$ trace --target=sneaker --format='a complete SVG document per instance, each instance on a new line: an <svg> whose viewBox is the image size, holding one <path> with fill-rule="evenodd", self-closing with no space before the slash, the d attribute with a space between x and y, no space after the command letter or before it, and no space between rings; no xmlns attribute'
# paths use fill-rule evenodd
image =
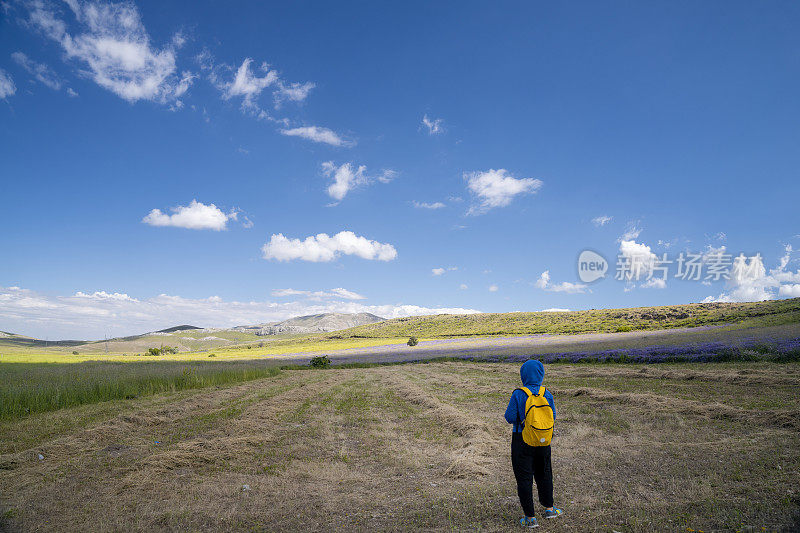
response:
<svg viewBox="0 0 800 533"><path fill-rule="evenodd" d="M521 519L520 520L520 525L524 527L531 528L535 528L539 527L539 523L538 525L537 520L535 517L525 517Z"/></svg>
<svg viewBox="0 0 800 533"><path fill-rule="evenodd" d="M545 518L549 519L556 518L561 515L563 514L563 510L554 507L552 510L545 510L544 513L545 514Z"/></svg>

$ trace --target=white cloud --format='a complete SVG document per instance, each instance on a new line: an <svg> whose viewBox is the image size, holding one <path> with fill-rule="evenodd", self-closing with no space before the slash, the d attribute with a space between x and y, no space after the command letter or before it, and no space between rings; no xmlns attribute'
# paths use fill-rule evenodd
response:
<svg viewBox="0 0 800 533"><path fill-rule="evenodd" d="M296 136L314 137L322 142L339 142L343 146L349 144L334 133L324 128L318 128L314 131L297 128L289 129L290 121L286 118L276 118L260 106L259 100L266 90L271 90L273 106L277 111L285 101L300 102L306 100L309 94L316 86L313 82L290 82L282 78L278 71L265 62L256 64L252 58L246 57L239 66L223 63L217 64L209 49L205 49L194 58L207 78L221 93L223 100L230 100L240 98L242 111L258 119L280 124L285 128L281 133Z"/></svg>
<svg viewBox="0 0 800 533"><path fill-rule="evenodd" d="M96 291L90 294L77 291L74 296L78 298L84 298L96 300L109 300L132 301L139 301L135 299L124 293L110 293L103 291Z"/></svg>
<svg viewBox="0 0 800 533"><path fill-rule="evenodd" d="M634 240L622 240L620 244L619 253L623 259L627 260L628 268L626 274L628 280L637 280L651 276L656 266L658 260L658 256L652 252L650 247L644 244L635 242Z"/></svg>
<svg viewBox="0 0 800 533"><path fill-rule="evenodd" d="M659 278L653 277L643 283L640 287L646 288L666 289L666 280L663 278Z"/></svg>
<svg viewBox="0 0 800 533"><path fill-rule="evenodd" d="M618 273L627 283L624 289L626 293L636 288L635 282L642 281L640 288L666 289L666 281L668 270L668 264L663 262L648 246L632 240L620 240L619 259L624 270ZM633 228L633 233L638 234L638 230Z"/></svg>
<svg viewBox="0 0 800 533"><path fill-rule="evenodd" d="M179 206L171 208L174 214L169 215L158 209L154 209L142 219L142 222L154 226L168 226L200 230L208 229L218 231L225 230L228 220L236 220L238 213L234 210L227 214L212 204L207 205L193 200L189 206Z"/></svg>
<svg viewBox="0 0 800 533"><path fill-rule="evenodd" d="M791 245L786 245L784 249L784 255L780 258L778 267L770 270L768 275L760 254L748 257L741 254L733 259L730 278L727 282L727 290L716 297L710 295L702 301L707 302L737 302L769 300L779 297L793 297L800 296L800 270L793 272L786 270L790 262L793 249Z"/></svg>
<svg viewBox="0 0 800 533"><path fill-rule="evenodd" d="M466 290L468 289L468 285L462 283L459 287L460 290Z"/></svg>
<svg viewBox="0 0 800 533"><path fill-rule="evenodd" d="M297 239L290 239L281 234L273 234L268 242L262 247L263 257L269 260L285 261L300 260L314 262L327 262L335 259L342 255L353 255L369 260L391 261L397 257L397 250L390 244L369 240L350 231L342 231L332 236L322 233L307 237L303 240Z"/></svg>
<svg viewBox="0 0 800 533"><path fill-rule="evenodd" d="M546 291L555 292L564 292L569 294L584 293L587 291L587 285L579 283L563 282L556 284L551 283L550 272L546 270L541 275L539 279L535 283L536 287Z"/></svg>
<svg viewBox="0 0 800 533"><path fill-rule="evenodd" d="M800 270L795 272L785 271L791 259L791 255L794 251L792 245L786 245L784 249L784 254L780 259L778 268L770 270L771 275L779 282L784 283L800 283Z"/></svg>
<svg viewBox="0 0 800 533"><path fill-rule="evenodd" d="M718 247L714 247L710 245L707 245L705 250L702 255L702 260L704 263L708 263L721 260L726 254L726 246L723 245Z"/></svg>
<svg viewBox="0 0 800 533"><path fill-rule="evenodd" d="M593 218L591 222L596 226L599 227L603 226L610 222L613 218L613 217L605 215L603 215Z"/></svg>
<svg viewBox="0 0 800 533"><path fill-rule="evenodd" d="M319 300L335 298L350 300L359 300L366 299L366 297L355 292L342 288L335 288L328 291L319 291L297 290L289 288L285 289L272 290L271 295L275 297L302 296L314 300Z"/></svg>
<svg viewBox="0 0 800 533"><path fill-rule="evenodd" d="M328 186L327 191L330 196L340 202L347 194L351 190L359 186L363 186L376 181L383 183L387 183L397 176L397 171L383 169L380 174L372 176L366 174L366 166L362 165L356 166L349 162L337 167L333 161L328 161L321 164L323 174L327 177L332 178L333 182Z"/></svg>
<svg viewBox="0 0 800 533"><path fill-rule="evenodd" d="M245 106L251 106L255 104L255 100L264 89L272 85L278 81L278 75L275 70L271 70L266 63L262 63L258 69L264 74L260 77L251 71L250 66L253 60L250 58L245 58L242 63L236 71L233 80L227 83L223 87L223 98L228 99L241 96Z"/></svg>
<svg viewBox="0 0 800 533"><path fill-rule="evenodd" d="M497 292L499 289L500 288L496 285L490 285L488 289L490 293L491 292Z"/></svg>
<svg viewBox="0 0 800 533"><path fill-rule="evenodd" d="M444 120L440 119L430 119L426 113L422 118L422 123L427 129L429 135L433 135L443 133L444 130L442 125Z"/></svg>
<svg viewBox="0 0 800 533"><path fill-rule="evenodd" d="M302 290L298 290L290 288L285 289L277 289L272 291L271 295L275 297L301 296L305 296L313 293L310 291Z"/></svg>
<svg viewBox="0 0 800 533"><path fill-rule="evenodd" d="M638 222L629 222L625 231L622 236L619 237L618 242L627 241L633 241L638 238L642 231L639 226Z"/></svg>
<svg viewBox="0 0 800 533"><path fill-rule="evenodd" d="M60 44L68 59L76 60L88 69L88 73L97 84L130 102L142 100L158 101L163 103L175 101L182 86L176 75L176 50L183 40L177 35L170 43L161 48L153 47L136 6L132 3L108 4L71 0L66 2L73 12L77 27L70 31L66 22L60 18L56 12L58 8L48 2L37 1L30 4L29 23L40 30L46 36Z"/></svg>
<svg viewBox="0 0 800 533"><path fill-rule="evenodd" d="M445 203L440 202L436 202L428 203L423 202L413 201L414 208L424 209L428 209L433 210L440 209L446 207Z"/></svg>
<svg viewBox="0 0 800 533"><path fill-rule="evenodd" d="M787 284L779 286L779 296L785 297L789 298L800 297L800 284Z"/></svg>
<svg viewBox="0 0 800 533"><path fill-rule="evenodd" d="M78 97L79 95L75 90L69 87L66 90L68 96L73 97Z"/></svg>
<svg viewBox="0 0 800 533"><path fill-rule="evenodd" d="M449 271L456 271L459 269L456 267L449 267L445 268L434 268L431 270L433 275L436 276L440 276Z"/></svg>
<svg viewBox="0 0 800 533"><path fill-rule="evenodd" d="M357 293L348 290L343 288L333 288L330 292L342 298L353 300L357 300L366 299L366 297Z"/></svg>
<svg viewBox="0 0 800 533"><path fill-rule="evenodd" d="M315 142L327 144L339 147L348 147L356 145L354 141L347 140L341 137L335 132L325 127L313 126L306 126L284 129L280 130L280 133L287 136L293 136L303 138Z"/></svg>
<svg viewBox="0 0 800 533"><path fill-rule="evenodd" d="M204 50L196 58L202 70L206 72L210 81L221 91L224 100L242 97L242 109L262 118L271 118L267 113L262 111L257 101L265 89L272 88L273 103L276 108L285 100L296 102L304 101L316 85L311 82L288 82L282 79L278 71L264 61L254 67L252 58L246 57L238 67L225 64L216 65L213 58L208 50ZM224 79L231 75L231 79Z"/></svg>
<svg viewBox="0 0 800 533"><path fill-rule="evenodd" d="M58 76L46 65L35 61L29 58L25 53L17 51L11 54L12 58L31 75L40 82L46 86L54 90L60 90L62 83Z"/></svg>
<svg viewBox="0 0 800 533"><path fill-rule="evenodd" d="M733 260L732 274L728 284L729 290L722 293L716 298L710 296L702 301L707 302L736 302L769 300L775 297L774 290L779 284L773 277L767 276L763 261L759 253L755 256L748 258L741 254Z"/></svg>
<svg viewBox="0 0 800 533"><path fill-rule="evenodd" d="M190 71L183 71L180 80L175 88L174 93L175 98L179 98L185 94L198 76ZM181 106L183 105L179 100L177 103Z"/></svg>
<svg viewBox="0 0 800 533"><path fill-rule="evenodd" d="M775 298L773 289L780 284L771 276L766 275L766 270L760 254L747 259L742 253L733 260L731 281L733 288L727 296L733 301L757 301Z"/></svg>
<svg viewBox="0 0 800 533"><path fill-rule="evenodd" d="M541 180L530 178L517 179L512 177L505 169L490 170L483 172L468 172L463 175L469 190L479 202L478 206L474 205L469 209L468 214L476 215L484 213L492 208L508 206L517 195L537 192L543 184Z"/></svg>
<svg viewBox="0 0 800 533"><path fill-rule="evenodd" d="M112 336L123 336L158 330L178 324L190 324L202 327L228 327L285 320L291 317L332 312L352 313L367 312L387 318L448 313L453 314L474 313L478 310L462 308L433 308L404 304L367 305L356 301L339 301L329 300L317 302L307 300L282 302L266 301L227 301L217 296L199 299L192 299L163 294L150 298L77 296L51 296L25 289L0 287L0 321L3 330L45 338L75 338L94 339L103 338L107 333ZM102 291L94 294L109 294Z"/></svg>
<svg viewBox="0 0 800 533"><path fill-rule="evenodd" d="M571 312L571 310L566 308L550 308L546 309L544 309L540 312Z"/></svg>
<svg viewBox="0 0 800 533"><path fill-rule="evenodd" d="M4 70L0 67L0 99L5 99L9 96L14 95L16 91L16 87L10 75Z"/></svg>
<svg viewBox="0 0 800 533"><path fill-rule="evenodd" d="M296 82L287 83L279 79L277 88L274 95L277 104L284 100L289 100L295 102L300 102L305 100L312 89L316 87L315 83L309 82L300 83Z"/></svg>

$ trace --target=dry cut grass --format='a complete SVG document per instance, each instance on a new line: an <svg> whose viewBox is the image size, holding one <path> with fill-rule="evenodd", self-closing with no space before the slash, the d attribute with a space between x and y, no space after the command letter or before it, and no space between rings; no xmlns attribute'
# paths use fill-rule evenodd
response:
<svg viewBox="0 0 800 533"><path fill-rule="evenodd" d="M510 391L518 384L517 364L433 363L356 369L299 370L237 385L79 407L5 423L0 428L0 498L4 528L14 531L307 530L514 530L520 513L509 458L509 428L502 417ZM556 502L567 515L542 527L552 531L790 530L797 527L800 452L798 392L800 365L755 364L627 366L549 365L545 384L554 392L559 412L553 448Z"/></svg>

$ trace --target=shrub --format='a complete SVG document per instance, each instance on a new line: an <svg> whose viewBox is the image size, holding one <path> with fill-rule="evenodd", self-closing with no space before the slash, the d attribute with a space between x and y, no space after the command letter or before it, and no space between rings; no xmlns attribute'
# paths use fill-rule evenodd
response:
<svg viewBox="0 0 800 533"><path fill-rule="evenodd" d="M72 353L73 355L77 355L80 353L77 351L73 351Z"/></svg>
<svg viewBox="0 0 800 533"><path fill-rule="evenodd" d="M212 353L207 356L210 358L216 357L216 354Z"/></svg>
<svg viewBox="0 0 800 533"><path fill-rule="evenodd" d="M149 348L147 353L144 355L155 356L170 354L177 354L179 350L175 347L163 346L163 345L159 348Z"/></svg>
<svg viewBox="0 0 800 533"><path fill-rule="evenodd" d="M631 327L626 325L627 326L621 326L617 327L616 332L628 332L632 331L632 328Z"/></svg>
<svg viewBox="0 0 800 533"><path fill-rule="evenodd" d="M411 336L407 342L407 345L412 347L417 345L418 344L418 340L415 336Z"/></svg>
<svg viewBox="0 0 800 533"><path fill-rule="evenodd" d="M311 358L309 365L315 368L326 368L330 367L331 363L330 358L326 355L322 355L324 356L319 356Z"/></svg>

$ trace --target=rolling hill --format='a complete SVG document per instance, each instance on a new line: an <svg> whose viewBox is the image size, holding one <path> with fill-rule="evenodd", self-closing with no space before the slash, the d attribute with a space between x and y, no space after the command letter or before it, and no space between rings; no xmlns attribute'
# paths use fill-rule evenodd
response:
<svg viewBox="0 0 800 533"><path fill-rule="evenodd" d="M383 338L416 336L422 338L472 336L483 335L568 334L583 333L608 333L628 331L722 325L757 320L766 325L774 325L795 323L800 325L800 298L746 303L703 303L667 306L561 312L537 312L485 313L462 315L439 315L399 318L360 326L337 332L328 338Z"/></svg>

